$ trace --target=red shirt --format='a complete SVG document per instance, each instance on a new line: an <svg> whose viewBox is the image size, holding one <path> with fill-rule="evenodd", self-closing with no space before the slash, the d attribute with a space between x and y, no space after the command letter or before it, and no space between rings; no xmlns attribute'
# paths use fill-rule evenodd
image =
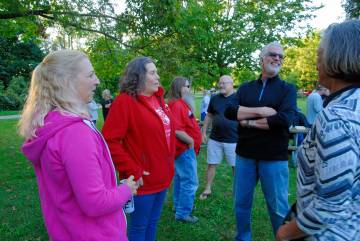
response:
<svg viewBox="0 0 360 241"><path fill-rule="evenodd" d="M144 96L133 97L125 93L121 93L113 102L102 130L105 139L109 147L113 161L121 179L127 178L131 175L134 175L135 179L143 178L144 185L138 188L138 195L155 193L168 188L171 183L174 172L175 134L174 122L171 114L164 102L163 95L164 90L160 87L158 92L154 94L157 99L160 106L170 121L170 145L168 145L167 139L165 134L163 121L148 102ZM144 170L150 173L150 175L142 175Z"/></svg>
<svg viewBox="0 0 360 241"><path fill-rule="evenodd" d="M176 123L176 130L180 130L185 131L188 135L192 137L194 141L194 147L196 154L199 154L200 147L202 139L200 128L197 122L194 114L188 106L183 99L176 99L178 100L173 100L169 102L169 106L173 115L174 119ZM188 148L188 144L185 143L178 139L176 139L176 157L182 153Z"/></svg>
<svg viewBox="0 0 360 241"><path fill-rule="evenodd" d="M145 96L143 96L143 97L149 105L153 107L154 111L158 114L162 121L163 122L165 134L168 146L170 147L170 143L171 129L170 120L166 113L162 108L156 96L153 95L149 97Z"/></svg>

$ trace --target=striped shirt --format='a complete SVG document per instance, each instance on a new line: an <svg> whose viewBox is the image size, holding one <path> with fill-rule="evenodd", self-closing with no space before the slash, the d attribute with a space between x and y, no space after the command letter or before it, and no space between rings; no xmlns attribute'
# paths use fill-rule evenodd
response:
<svg viewBox="0 0 360 241"><path fill-rule="evenodd" d="M340 91L318 115L309 133L300 148L298 154L299 165L297 173L297 208L298 212L297 223L301 230L310 235L306 240L331 241L360 241L360 88L349 88L344 91Z"/></svg>

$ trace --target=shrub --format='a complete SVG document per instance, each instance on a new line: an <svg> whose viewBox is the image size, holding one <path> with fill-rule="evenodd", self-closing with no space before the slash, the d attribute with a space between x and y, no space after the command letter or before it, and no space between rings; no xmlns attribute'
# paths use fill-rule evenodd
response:
<svg viewBox="0 0 360 241"><path fill-rule="evenodd" d="M0 86L0 111L7 110L17 110L21 109L25 101L28 89L28 83L25 79L24 77L20 76L17 77L13 77L7 89L5 90L4 91L4 87L1 83Z"/></svg>

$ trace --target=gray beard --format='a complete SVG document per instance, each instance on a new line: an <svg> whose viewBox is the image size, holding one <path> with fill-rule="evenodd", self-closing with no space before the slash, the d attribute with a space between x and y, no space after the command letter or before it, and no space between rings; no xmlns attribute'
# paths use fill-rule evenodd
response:
<svg viewBox="0 0 360 241"><path fill-rule="evenodd" d="M271 76L276 76L278 74L280 70L280 66L274 67L269 63L270 64L265 65L265 69L267 73L271 74Z"/></svg>
<svg viewBox="0 0 360 241"><path fill-rule="evenodd" d="M193 95L189 93L188 93L186 94L182 97L182 98L192 111L193 113L195 110L195 103Z"/></svg>

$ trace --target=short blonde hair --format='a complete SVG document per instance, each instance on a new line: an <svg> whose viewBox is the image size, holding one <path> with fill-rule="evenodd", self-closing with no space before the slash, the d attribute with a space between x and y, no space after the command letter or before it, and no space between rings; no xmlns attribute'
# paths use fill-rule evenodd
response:
<svg viewBox="0 0 360 241"><path fill-rule="evenodd" d="M87 59L87 56L83 52L72 50L60 50L48 54L38 66L34 70L32 74L31 82L26 102L24 106L21 118L19 122L19 133L27 139L30 139L36 136L35 133L37 128L44 125L44 119L48 112L49 112L56 108L62 111L67 111L80 116L88 116L86 104L78 98L77 83L77 75L79 71L79 64L83 59Z"/></svg>

